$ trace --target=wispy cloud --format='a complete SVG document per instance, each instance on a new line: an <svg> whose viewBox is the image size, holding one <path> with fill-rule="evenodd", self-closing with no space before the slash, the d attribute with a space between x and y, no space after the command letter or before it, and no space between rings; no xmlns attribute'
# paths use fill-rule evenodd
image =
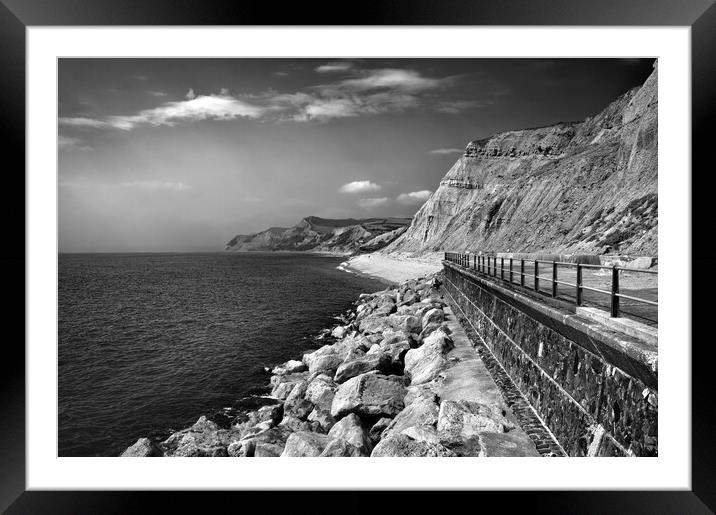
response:
<svg viewBox="0 0 716 515"><path fill-rule="evenodd" d="M464 149L456 148L437 148L439 149L434 149L429 151L430 154L435 155L441 155L460 154L464 153Z"/></svg>
<svg viewBox="0 0 716 515"><path fill-rule="evenodd" d="M147 190L156 190L185 191L191 189L191 186L182 182L176 182L153 180L147 180L143 181L132 181L119 183L122 187L133 188Z"/></svg>
<svg viewBox="0 0 716 515"><path fill-rule="evenodd" d="M419 191L401 194L396 197L396 201L401 204L408 205L416 205L424 203L428 199L432 193L430 190L423 190Z"/></svg>
<svg viewBox="0 0 716 515"><path fill-rule="evenodd" d="M455 100L453 101L443 101L436 103L434 108L436 111L448 114L458 114L466 110L482 107L489 104L470 100Z"/></svg>
<svg viewBox="0 0 716 515"><path fill-rule="evenodd" d="M337 62L329 63L319 66L314 70L319 73L343 72L352 69L354 64L349 61L343 61L341 62Z"/></svg>
<svg viewBox="0 0 716 515"><path fill-rule="evenodd" d="M388 68L384 69L365 70L360 73L360 77L342 80L338 85L351 90L362 91L386 88L411 91L416 91L435 88L443 86L449 83L451 79L447 78L439 79L425 77L415 70Z"/></svg>
<svg viewBox="0 0 716 515"><path fill-rule="evenodd" d="M84 117L64 117L59 119L59 123L67 126L101 128L114 128L128 131L142 125L163 126L173 126L179 123L206 120L229 120L239 118L259 118L265 112L264 108L247 103L227 95L200 95L185 101L168 102L156 108L142 110L137 115L119 116L112 116L102 119L96 119Z"/></svg>
<svg viewBox="0 0 716 515"><path fill-rule="evenodd" d="M381 186L368 180L362 181L355 181L345 184L339 188L339 192L344 193L362 193L366 192L377 191L381 189Z"/></svg>
<svg viewBox="0 0 716 515"><path fill-rule="evenodd" d="M448 113L454 113L480 106L479 102L468 100L446 100L440 90L452 85L458 79L454 77L428 77L415 70L394 68L362 69L350 62L321 64L316 70L324 73L341 70L349 76L336 81L307 87L300 91L282 92L272 90L251 94L231 94L227 88L222 88L218 94L199 95L192 89L188 90L183 100L166 102L154 108L142 110L135 114L94 117L85 114L73 117L67 116L60 118L60 124L72 127L130 130L142 125L167 126L200 120L230 120L238 118L264 119L278 121L309 122L313 121L324 122L334 119L399 112L420 108ZM148 91L152 96L162 97L167 95L160 91Z"/></svg>
<svg viewBox="0 0 716 515"><path fill-rule="evenodd" d="M88 150L92 149L83 143L81 139L73 137L68 137L60 135L58 138L58 148L61 149Z"/></svg>
<svg viewBox="0 0 716 515"><path fill-rule="evenodd" d="M362 208L368 210L372 209L379 206L387 204L389 198L385 197L381 197L379 198L364 198L357 201L357 205Z"/></svg>

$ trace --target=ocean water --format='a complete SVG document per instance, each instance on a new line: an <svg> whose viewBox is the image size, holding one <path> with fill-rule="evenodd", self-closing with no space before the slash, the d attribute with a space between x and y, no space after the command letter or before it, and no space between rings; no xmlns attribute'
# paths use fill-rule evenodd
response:
<svg viewBox="0 0 716 515"><path fill-rule="evenodd" d="M159 437L192 424L201 414L240 410L254 397L265 392L269 377L264 368L301 356L303 352L324 344L314 338L322 329L336 323L335 316L345 312L361 292L381 290L387 286L379 281L339 270L340 258L300 254L212 254L64 254L59 256L58 440L59 456L116 456L142 436Z"/></svg>

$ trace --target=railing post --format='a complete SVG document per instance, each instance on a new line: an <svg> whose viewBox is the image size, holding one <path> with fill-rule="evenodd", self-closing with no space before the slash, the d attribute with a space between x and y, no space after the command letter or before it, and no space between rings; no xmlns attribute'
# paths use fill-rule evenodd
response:
<svg viewBox="0 0 716 515"><path fill-rule="evenodd" d="M577 266L576 287L576 306L582 306L582 267L578 262Z"/></svg>
<svg viewBox="0 0 716 515"><path fill-rule="evenodd" d="M557 280L557 263L553 261L552 274L552 297L556 297L557 295L557 289L558 285Z"/></svg>
<svg viewBox="0 0 716 515"><path fill-rule="evenodd" d="M501 258L500 275L500 277L503 281L504 279L504 257Z"/></svg>
<svg viewBox="0 0 716 515"><path fill-rule="evenodd" d="M509 258L509 281L512 285L513 281L513 258Z"/></svg>
<svg viewBox="0 0 716 515"><path fill-rule="evenodd" d="M525 280L524 263L524 259L520 259L520 286L524 287L525 285Z"/></svg>
<svg viewBox="0 0 716 515"><path fill-rule="evenodd" d="M535 259L534 264L534 287L535 291L539 292L539 283L538 260Z"/></svg>
<svg viewBox="0 0 716 515"><path fill-rule="evenodd" d="M619 317L619 299L618 295L619 291L619 270L615 265L612 269L612 277L611 300L611 317Z"/></svg>

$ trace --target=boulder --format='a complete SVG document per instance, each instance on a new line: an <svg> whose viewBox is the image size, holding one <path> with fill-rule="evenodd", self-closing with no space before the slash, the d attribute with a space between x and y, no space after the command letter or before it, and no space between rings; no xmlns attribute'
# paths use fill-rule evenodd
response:
<svg viewBox="0 0 716 515"><path fill-rule="evenodd" d="M277 385L272 389L271 396L281 400L285 400L290 394L296 384L291 382L285 382Z"/></svg>
<svg viewBox="0 0 716 515"><path fill-rule="evenodd" d="M405 374L411 378L411 384L415 385L424 383L434 380L445 369L447 362L445 355L453 346L452 341L441 331L436 331L425 339L422 346L416 349L412 349L406 353L404 358L405 368Z"/></svg>
<svg viewBox="0 0 716 515"><path fill-rule="evenodd" d="M479 441L481 432L494 432L501 433L505 432L505 426L502 422L508 422L499 411L488 406L477 402L464 400L456 401L446 400L441 403L438 417L437 428L438 436L442 444L454 450L461 455L479 455L481 448Z"/></svg>
<svg viewBox="0 0 716 515"><path fill-rule="evenodd" d="M337 369L339 365L343 362L344 358L341 354L333 352L335 353L325 354L309 360L309 375L324 374L333 375Z"/></svg>
<svg viewBox="0 0 716 515"><path fill-rule="evenodd" d="M438 396L433 387L433 383L425 383L418 385L412 385L407 388L407 392L404 401L405 405L408 406L415 402L422 400L427 400L434 403L438 403Z"/></svg>
<svg viewBox="0 0 716 515"><path fill-rule="evenodd" d="M451 450L439 444L424 441L416 440L405 434L392 434L379 442L372 451L371 457L448 457L457 456Z"/></svg>
<svg viewBox="0 0 716 515"><path fill-rule="evenodd" d="M420 333L422 329L422 324L420 319L411 315L399 315L391 315L387 320L389 325L395 330L410 334L411 333Z"/></svg>
<svg viewBox="0 0 716 515"><path fill-rule="evenodd" d="M272 374L277 375L282 375L295 373L300 372L307 370L306 365L302 361L294 360L290 360L285 363L276 367L272 370Z"/></svg>
<svg viewBox="0 0 716 515"><path fill-rule="evenodd" d="M371 346L371 348L367 351L366 355L378 354L381 353L381 348L380 344L376 343Z"/></svg>
<svg viewBox="0 0 716 515"><path fill-rule="evenodd" d="M406 428L401 431L401 434L408 436L414 440L434 444L440 444L440 443L436 428L432 426L421 425L419 426L413 426Z"/></svg>
<svg viewBox="0 0 716 515"><path fill-rule="evenodd" d="M366 352L360 348L355 348L357 349L351 349L347 354L343 361L344 363L351 360L358 359L364 356L365 356Z"/></svg>
<svg viewBox="0 0 716 515"><path fill-rule="evenodd" d="M257 423L265 422L269 422L273 425L279 423L283 416L283 404L276 404L274 405L270 405L264 406L258 409L256 413L257 415Z"/></svg>
<svg viewBox="0 0 716 515"><path fill-rule="evenodd" d="M380 347L380 351L390 359L390 364L393 366L400 366L399 372L402 372L405 354L411 349L408 339L395 342L386 344L381 341Z"/></svg>
<svg viewBox="0 0 716 515"><path fill-rule="evenodd" d="M319 423L315 421L302 420L297 418L293 416L288 415L283 418L279 426L287 429L293 432L303 431L316 432L322 432Z"/></svg>
<svg viewBox="0 0 716 515"><path fill-rule="evenodd" d="M320 457L357 457L366 456L357 448L344 440L338 439L333 439L328 444L320 455Z"/></svg>
<svg viewBox="0 0 716 515"><path fill-rule="evenodd" d="M392 328L383 332L383 338L380 343L382 347L384 346L403 341L410 341L410 335L402 330L396 330Z"/></svg>
<svg viewBox="0 0 716 515"><path fill-rule="evenodd" d="M367 354L363 356L343 363L337 369L334 379L337 383L342 383L349 379L373 370L377 370L381 372L387 372L391 364L391 358L383 354Z"/></svg>
<svg viewBox="0 0 716 515"><path fill-rule="evenodd" d="M277 386L283 383L290 383L294 384L300 382L308 377L307 367L306 371L286 374L273 375L270 379L270 385L272 388Z"/></svg>
<svg viewBox="0 0 716 515"><path fill-rule="evenodd" d="M422 322L422 328L424 328L430 324L434 322L441 323L444 319L444 313L442 309L438 308L433 308L428 311L423 315Z"/></svg>
<svg viewBox="0 0 716 515"><path fill-rule="evenodd" d="M402 410L404 406L403 401L405 390L403 379L397 376L385 376L374 372L370 372L350 379L341 385L338 389L332 403L331 414L336 418L340 418L352 412L365 416L394 416Z"/></svg>
<svg viewBox="0 0 716 515"><path fill-rule="evenodd" d="M377 316L375 313L368 317L367 317L360 321L359 326L359 331L365 334L382 333L385 329L391 328L385 316Z"/></svg>
<svg viewBox="0 0 716 515"><path fill-rule="evenodd" d="M412 403L399 413L385 430L382 435L381 439L392 433L400 433L409 427L418 426L436 426L438 419L438 406L430 400L423 399Z"/></svg>
<svg viewBox="0 0 716 515"><path fill-rule="evenodd" d="M369 455L372 450L372 444L364 427L363 426L359 417L352 412L339 421L332 427L328 433L330 437L343 440L354 446L364 455Z"/></svg>
<svg viewBox="0 0 716 515"><path fill-rule="evenodd" d="M225 449L232 441L239 440L242 435L241 431L220 429L216 423L202 416L194 425L187 429L174 433L161 444L167 456L187 457L191 456L202 457L208 457L213 456L218 449Z"/></svg>
<svg viewBox="0 0 716 515"><path fill-rule="evenodd" d="M309 375L306 371L301 373L294 373L282 375L275 375L271 377L270 382L272 389L271 396L280 400L284 400L290 393L294 385L306 379Z"/></svg>
<svg viewBox="0 0 716 515"><path fill-rule="evenodd" d="M388 426L392 422L392 418L384 417L378 420L369 430L368 435L372 443L375 444L380 441L382 433Z"/></svg>
<svg viewBox="0 0 716 515"><path fill-rule="evenodd" d="M308 387L307 381L303 381L297 384L286 399L284 405L284 414L288 416L292 416L301 420L305 420L310 412L313 410L313 404L306 398L306 394Z"/></svg>
<svg viewBox="0 0 716 515"><path fill-rule="evenodd" d="M332 330L331 334L334 338L338 339L342 339L347 333L349 331L349 327L347 326L337 326Z"/></svg>
<svg viewBox="0 0 716 515"><path fill-rule="evenodd" d="M397 306L399 306L412 304L419 301L420 299L419 295L414 291L412 289L408 289L405 293L402 294L400 301Z"/></svg>
<svg viewBox="0 0 716 515"><path fill-rule="evenodd" d="M325 375L320 375L316 377L309 383L305 393L305 398L309 401L316 407L324 411L330 412L332 402L337 386L329 376Z"/></svg>
<svg viewBox="0 0 716 515"><path fill-rule="evenodd" d="M327 433L336 422L335 418L330 415L330 406L328 412L322 409L316 408L308 415L307 421L316 423L320 427L321 431Z"/></svg>
<svg viewBox="0 0 716 515"><path fill-rule="evenodd" d="M284 449L288 436L293 433L289 428L279 425L252 437L229 445L228 450L230 456L265 457L276 457L280 456Z"/></svg>
<svg viewBox="0 0 716 515"><path fill-rule="evenodd" d="M275 425L270 421L263 421L245 430L241 431L241 439L249 438L256 435L261 433L269 429Z"/></svg>
<svg viewBox="0 0 716 515"><path fill-rule="evenodd" d="M320 456L323 451L332 439L326 435L304 431L293 433L288 437L285 447L280 457L313 457Z"/></svg>
<svg viewBox="0 0 716 515"><path fill-rule="evenodd" d="M156 457L161 456L164 454L157 445L148 438L139 438L136 443L126 449L119 457Z"/></svg>

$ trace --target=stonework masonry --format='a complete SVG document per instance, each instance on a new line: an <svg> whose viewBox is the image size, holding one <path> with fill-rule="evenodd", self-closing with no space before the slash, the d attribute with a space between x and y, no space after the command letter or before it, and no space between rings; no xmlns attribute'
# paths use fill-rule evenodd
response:
<svg viewBox="0 0 716 515"><path fill-rule="evenodd" d="M576 316L542 306L536 301L516 292L505 292L504 288L444 261L444 288L459 313L480 338L472 344L486 347L558 441L565 453L571 456L658 456L658 387L655 349L646 349L637 342L621 339L607 331L594 330L594 326Z"/></svg>

